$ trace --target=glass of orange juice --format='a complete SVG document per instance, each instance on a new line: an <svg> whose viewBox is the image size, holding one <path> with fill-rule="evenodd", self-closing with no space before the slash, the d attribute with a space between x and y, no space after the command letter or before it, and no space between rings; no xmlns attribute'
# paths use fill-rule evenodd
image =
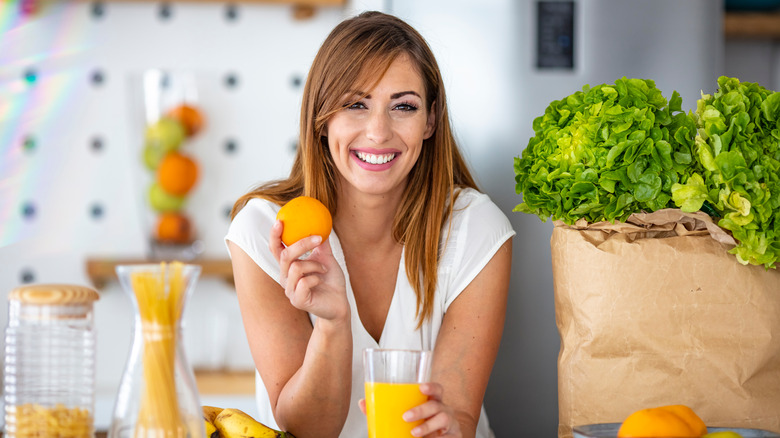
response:
<svg viewBox="0 0 780 438"><path fill-rule="evenodd" d="M419 390L420 384L430 380L432 356L432 351L385 349L365 349L364 354L365 396L369 438L399 438L412 437L411 430L423 421L407 422L401 417L406 411L427 401L428 397Z"/></svg>

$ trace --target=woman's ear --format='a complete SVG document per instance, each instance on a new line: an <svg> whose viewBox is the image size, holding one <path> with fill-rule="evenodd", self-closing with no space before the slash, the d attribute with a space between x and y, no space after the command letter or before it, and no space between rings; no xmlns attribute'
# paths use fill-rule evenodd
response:
<svg viewBox="0 0 780 438"><path fill-rule="evenodd" d="M431 137L435 130L436 124L436 103L435 100L432 104L428 114L428 118L426 124L426 129L424 135L424 139L427 139Z"/></svg>

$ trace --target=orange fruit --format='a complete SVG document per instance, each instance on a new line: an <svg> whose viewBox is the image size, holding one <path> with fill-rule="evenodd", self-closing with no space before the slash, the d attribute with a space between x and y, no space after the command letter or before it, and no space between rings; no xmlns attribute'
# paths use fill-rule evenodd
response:
<svg viewBox="0 0 780 438"><path fill-rule="evenodd" d="M318 200L314 198L306 196L299 196L287 202L279 211L276 218L283 223L282 241L287 247L303 238L315 235L320 235L323 241L328 238L332 228L332 217L327 207Z"/></svg>
<svg viewBox="0 0 780 438"><path fill-rule="evenodd" d="M163 157L157 169L157 179L162 189L169 194L180 196L187 194L194 186L197 181L199 170L197 163L191 158L179 152L170 152Z"/></svg>
<svg viewBox="0 0 780 438"><path fill-rule="evenodd" d="M187 137L191 137L202 129L205 122L202 112L192 105L182 104L171 109L166 115L171 118L180 122L184 127Z"/></svg>
<svg viewBox="0 0 780 438"><path fill-rule="evenodd" d="M192 226L188 217L181 213L176 212L162 213L158 218L156 230L156 237L158 241L174 243L189 243L192 239Z"/></svg>
<svg viewBox="0 0 780 438"><path fill-rule="evenodd" d="M671 405L664 407L669 411L686 420L698 437L707 433L707 427L704 422L690 407L683 405Z"/></svg>
<svg viewBox="0 0 780 438"><path fill-rule="evenodd" d="M671 405L645 409L634 412L625 419L618 432L618 438L698 438L707 433L707 427L698 415L689 407L682 405Z"/></svg>

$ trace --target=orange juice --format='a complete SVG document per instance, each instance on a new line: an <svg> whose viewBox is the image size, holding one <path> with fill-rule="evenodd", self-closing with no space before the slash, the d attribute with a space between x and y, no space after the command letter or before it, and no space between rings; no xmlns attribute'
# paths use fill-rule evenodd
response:
<svg viewBox="0 0 780 438"><path fill-rule="evenodd" d="M407 422L401 417L406 411L427 401L427 397L419 389L420 383L393 383L365 382L365 393L368 427L369 438L395 438L412 437L411 430L423 421Z"/></svg>

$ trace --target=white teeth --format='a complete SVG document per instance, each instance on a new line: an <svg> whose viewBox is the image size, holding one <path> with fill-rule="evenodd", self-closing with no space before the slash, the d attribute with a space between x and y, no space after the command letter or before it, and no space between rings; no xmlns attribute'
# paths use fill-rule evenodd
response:
<svg viewBox="0 0 780 438"><path fill-rule="evenodd" d="M384 154L380 155L366 153L361 151L356 151L356 154L360 160L372 164L384 164L390 161L395 158L395 153Z"/></svg>

